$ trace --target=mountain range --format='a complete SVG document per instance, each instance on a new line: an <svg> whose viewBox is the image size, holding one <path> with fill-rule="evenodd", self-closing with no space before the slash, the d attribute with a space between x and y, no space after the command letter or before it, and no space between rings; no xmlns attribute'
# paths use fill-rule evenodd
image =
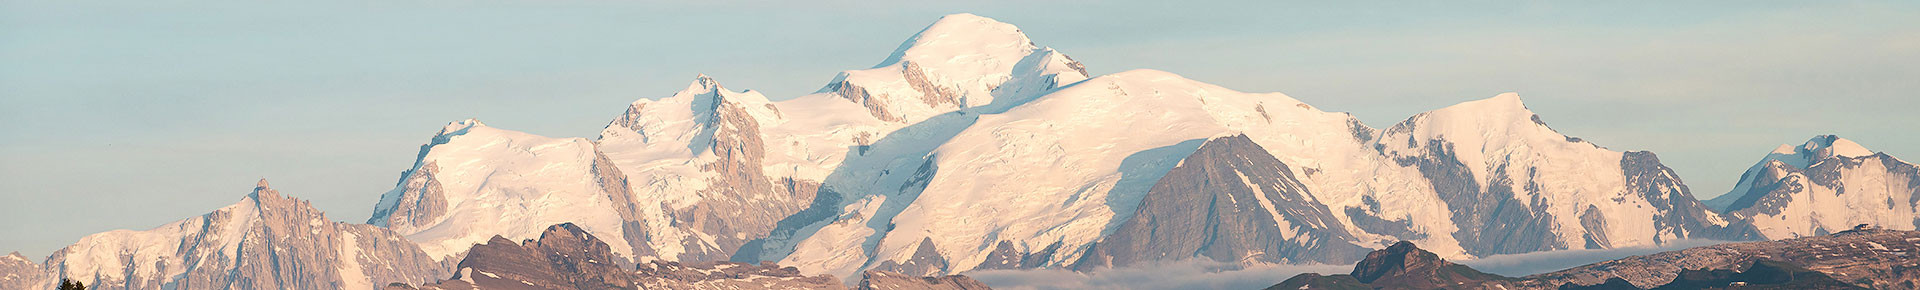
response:
<svg viewBox="0 0 1920 290"><path fill-rule="evenodd" d="M1241 92L1152 69L1094 76L1068 55L1036 44L1015 26L968 13L945 16L913 36L873 68L842 71L815 93L774 102L755 90L732 90L703 74L678 93L634 101L612 117L597 138L555 138L491 127L473 118L445 124L425 144L391 190L380 195L366 224L335 223L302 201L282 196L262 182L236 205L146 231L116 231L90 235L38 262L15 255L0 259L0 285L52 285L61 279L77 279L101 289L198 289L205 288L364 289L391 283L418 285L476 276L463 270L481 249L535 248L561 223L606 245L608 265L756 265L767 262L854 282L879 270L906 276L940 276L984 269L1068 268L1086 270L1197 258L1240 263L1345 264L1408 240L1438 258L1459 259L1554 250L1662 246L1689 239L1749 241L1826 235L1864 223L1908 231L1920 224L1920 172L1914 165L1835 136L1819 136L1801 146L1782 146L1746 172L1732 192L1704 203L1651 151L1618 151L1556 131L1512 92L1424 112L1382 129L1369 126L1350 114L1323 110L1283 94ZM604 276L638 282L623 269Z"/></svg>

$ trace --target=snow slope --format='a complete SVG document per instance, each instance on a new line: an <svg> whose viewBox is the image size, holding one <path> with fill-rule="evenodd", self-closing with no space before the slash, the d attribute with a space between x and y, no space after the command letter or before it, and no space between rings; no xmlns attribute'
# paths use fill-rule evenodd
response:
<svg viewBox="0 0 1920 290"><path fill-rule="evenodd" d="M438 259L455 258L462 251L495 235L518 239L532 238L548 225L569 222L600 232L621 233L622 223L608 189L602 183L595 169L598 154L593 143L581 138L551 138L489 127L477 120L468 119L449 123L421 151L420 156L395 189L383 195L369 223L393 230L420 244L420 248ZM609 240L625 245L621 236L611 236Z"/></svg>

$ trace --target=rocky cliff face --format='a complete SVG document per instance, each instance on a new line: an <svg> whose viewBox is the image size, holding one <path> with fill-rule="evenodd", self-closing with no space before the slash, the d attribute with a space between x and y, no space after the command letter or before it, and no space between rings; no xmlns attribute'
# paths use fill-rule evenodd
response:
<svg viewBox="0 0 1920 290"><path fill-rule="evenodd" d="M146 231L113 231L84 237L74 245L58 250L48 258L44 270L47 274L32 288L52 288L61 278L79 280L93 289L366 289L390 282L418 283L446 274L448 266L435 260L395 233L373 226L333 222L305 201L282 196L262 180L250 195L235 204L202 216L176 222Z"/></svg>
<svg viewBox="0 0 1920 290"><path fill-rule="evenodd" d="M8 255L0 258L0 289L28 289L38 287L46 278L47 273L39 264L16 252L12 252Z"/></svg>
<svg viewBox="0 0 1920 290"><path fill-rule="evenodd" d="M1385 249L1372 252L1358 263L1350 274L1344 275L1323 276L1318 274L1301 274L1266 289L1492 289L1501 283L1515 279L1481 272L1466 266L1449 262L1432 253L1421 249L1409 242L1401 241Z"/></svg>
<svg viewBox="0 0 1920 290"><path fill-rule="evenodd" d="M878 290L882 289L895 290L978 290L992 289L990 287L969 277L960 275L951 275L935 277L924 277L881 271L866 271L857 289L864 290Z"/></svg>
<svg viewBox="0 0 1920 290"><path fill-rule="evenodd" d="M751 91L739 92L728 90L704 74L683 90L667 98L637 101L605 128L596 144L602 154L595 163L625 226L622 230L635 258L690 262L728 259L744 242L764 236L778 220L798 211L814 198L818 179L793 172L795 165L779 166L779 162L795 160L785 153L813 154L805 151L806 143L821 141L816 139L788 139L780 124L808 122L802 117L787 118L778 105ZM840 141L852 144L852 137Z"/></svg>
<svg viewBox="0 0 1920 290"><path fill-rule="evenodd" d="M1148 193L1135 213L1076 267L1083 269L1112 266L1127 266L1145 262L1176 260L1198 256L1226 262L1299 263L1344 263L1358 259L1367 251L1314 195L1295 176L1291 169L1244 135L1210 139L1159 180Z"/></svg>
<svg viewBox="0 0 1920 290"><path fill-rule="evenodd" d="M665 261L655 261L639 264L636 270L627 270L625 259L612 253L609 245L574 224L551 225L539 238L516 243L498 236L483 245L476 245L459 265L457 273L451 279L419 286L420 289L842 289L846 287L830 276L805 276L790 267L719 262L685 264ZM389 288L413 288L403 284Z"/></svg>
<svg viewBox="0 0 1920 290"><path fill-rule="evenodd" d="M1755 224L1766 237L1776 239L1822 235L1847 229L1858 224L1869 224L1884 228L1910 230L1920 223L1920 167L1883 153L1873 152L1849 140L1829 135L1817 136L1801 146L1782 145L1747 171L1733 191L1712 201L1734 217Z"/></svg>

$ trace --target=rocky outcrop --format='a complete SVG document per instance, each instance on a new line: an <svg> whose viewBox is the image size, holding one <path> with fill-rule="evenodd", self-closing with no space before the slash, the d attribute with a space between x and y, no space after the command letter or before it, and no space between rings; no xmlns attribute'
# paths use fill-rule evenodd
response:
<svg viewBox="0 0 1920 290"><path fill-rule="evenodd" d="M958 275L950 275L938 277L923 277L883 271L866 271L857 289L864 290L877 290L881 289L892 290L983 290L991 288L983 283L966 276Z"/></svg>
<svg viewBox="0 0 1920 290"><path fill-rule="evenodd" d="M428 289L588 289L633 288L637 287L633 276L620 266L625 259L613 255L608 245L570 223L550 226L538 239L517 243L498 236L483 244L474 246L459 264L456 273L451 280L421 286Z"/></svg>
<svg viewBox="0 0 1920 290"><path fill-rule="evenodd" d="M438 180L434 177L438 171L438 163L428 162L416 170L420 174L406 173L398 187L400 197L392 207L376 208L375 218L371 218L368 223L381 226L397 224L405 225L429 223L445 214L447 209L447 203L441 186Z"/></svg>
<svg viewBox="0 0 1920 290"><path fill-rule="evenodd" d="M945 258L941 256L930 238L924 240L917 246L913 256L903 262L885 261L871 268L873 270L919 276L937 275L949 272L950 266Z"/></svg>
<svg viewBox="0 0 1920 290"><path fill-rule="evenodd" d="M640 264L633 270L626 270L624 258L614 255L607 244L574 224L560 224L549 227L537 240L528 240L518 243L498 237L485 244L475 246L459 265L457 274L450 279L416 287L397 285L389 288L445 289L845 289L844 284L830 276L804 276L797 269L769 264L757 265L725 262L683 263L668 261L652 261Z"/></svg>
<svg viewBox="0 0 1920 290"><path fill-rule="evenodd" d="M1449 262L1432 253L1421 249L1409 242L1401 241L1387 248L1369 253L1366 258L1360 261L1349 274L1326 276L1311 273L1298 275L1266 289L1491 289L1503 282L1515 279L1478 271L1466 266Z"/></svg>
<svg viewBox="0 0 1920 290"><path fill-rule="evenodd" d="M1526 281L1511 286L1548 287L1565 284L1588 285L1599 284L1610 278L1621 278L1638 287L1649 288L1669 283L1686 270L1737 270L1757 259L1765 259L1788 263L1827 274L1857 286L1881 289L1914 289L1920 282L1920 232L1878 229L1864 227L1830 235L1772 241L1720 244L1625 258L1582 266L1565 270L1528 276Z"/></svg>
<svg viewBox="0 0 1920 290"><path fill-rule="evenodd" d="M420 283L448 273L448 265L436 261L397 234L374 226L333 222L306 201L281 196L263 180L240 202L202 216L173 223L146 231L115 231L87 236L74 245L58 250L48 258L45 272L50 274L36 284L49 289L60 279L75 279L95 289L367 289L391 282Z"/></svg>
<svg viewBox="0 0 1920 290"><path fill-rule="evenodd" d="M1355 239L1322 203L1296 178L1291 168L1268 154L1266 150L1243 135L1210 139L1184 159L1153 186L1129 220L1097 246L1096 255L1090 255L1076 268L1087 269L1202 257L1225 262L1302 263L1346 263L1360 258L1368 250L1355 244Z"/></svg>
<svg viewBox="0 0 1920 290"><path fill-rule="evenodd" d="M475 246L459 264L456 274L449 279L416 287L409 284L388 285L388 289L847 289L841 281L830 275L806 276L796 268L780 266L772 263L751 264L730 262L704 262L686 263L656 260L640 263L631 270L625 270L623 258L613 254L607 244L585 230L572 224L551 225L538 239L515 242L497 237L484 244ZM925 277L885 272L871 272L861 281L862 289L988 289L985 285L965 276Z"/></svg>

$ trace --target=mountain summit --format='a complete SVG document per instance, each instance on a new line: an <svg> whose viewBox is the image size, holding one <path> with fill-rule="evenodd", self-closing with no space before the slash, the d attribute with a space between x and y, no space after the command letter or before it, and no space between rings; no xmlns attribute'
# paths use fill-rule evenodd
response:
<svg viewBox="0 0 1920 290"><path fill-rule="evenodd" d="M1768 154L1744 173L1733 191L1709 201L1735 217L1747 220L1759 227L1768 238L1777 239L1823 235L1865 224L1893 229L1911 230L1920 224L1920 167L1883 153L1874 152L1850 140L1831 135L1820 135L1799 146L1782 145Z"/></svg>
<svg viewBox="0 0 1920 290"><path fill-rule="evenodd" d="M424 282L447 273L448 265L437 261L396 233L374 226L333 222L306 201L283 196L262 178L247 196L233 204L201 216L178 221L145 231L118 230L87 236L47 257L42 280L30 288L49 289L62 279L73 279L97 289L368 289L389 282Z"/></svg>

